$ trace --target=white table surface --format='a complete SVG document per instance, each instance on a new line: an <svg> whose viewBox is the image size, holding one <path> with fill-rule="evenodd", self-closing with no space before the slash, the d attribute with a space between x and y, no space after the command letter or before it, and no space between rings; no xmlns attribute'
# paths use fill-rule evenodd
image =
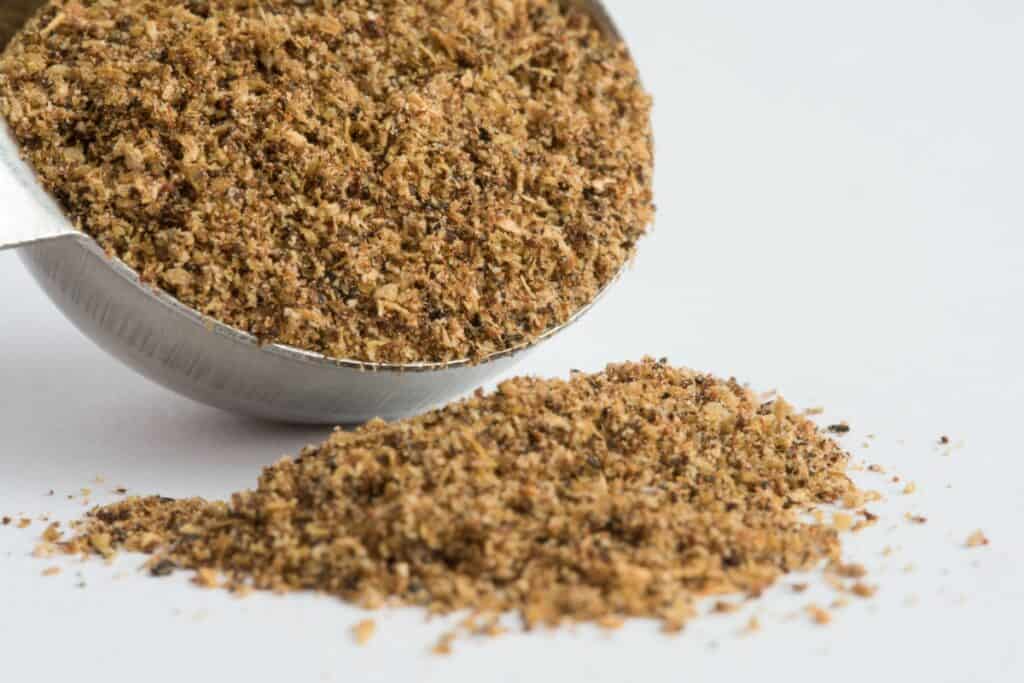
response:
<svg viewBox="0 0 1024 683"><path fill-rule="evenodd" d="M870 567L879 595L837 611L833 625L819 628L797 612L809 602L832 599L822 588L797 597L784 585L735 615L702 617L677 638L662 637L651 623L634 623L612 635L591 628L457 643L455 656L439 659L426 651L447 625L411 611L377 613L378 636L363 649L353 645L348 629L366 615L335 600L305 595L233 597L192 587L184 574L157 581L136 571L142 558L123 556L114 563L40 560L29 556L43 523L24 530L0 526L0 681L512 681L715 680L1011 682L1024 680L1024 532L1024 418L1024 87L1024 5L1014 0L700 1L610 1L657 99L659 221L629 276L585 321L526 360L520 371L549 377L649 354L780 390L800 406L826 405L824 420L848 419L854 430L845 442L856 455L918 484L914 496L877 474L860 478L885 494L880 525L847 540L847 557ZM325 436L329 430L254 423L194 404L136 377L83 339L40 294L13 252L0 255L0 514L70 518L84 511L78 490L92 487L94 503L112 500L109 490L121 484L137 493L219 496L253 485L260 467ZM968 551L963 542L974 529L984 529L992 546ZM964 445L946 456L935 442L943 433ZM755 636L739 633L753 614L763 625ZM923 527L905 521L906 512L928 516ZM53 563L64 567L57 577L40 576ZM6 217L18 213L0 199Z"/></svg>

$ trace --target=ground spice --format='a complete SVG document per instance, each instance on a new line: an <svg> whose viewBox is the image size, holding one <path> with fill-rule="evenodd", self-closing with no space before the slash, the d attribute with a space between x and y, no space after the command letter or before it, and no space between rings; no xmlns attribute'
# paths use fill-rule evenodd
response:
<svg viewBox="0 0 1024 683"><path fill-rule="evenodd" d="M807 611L812 620L815 624L824 626L830 624L832 620L832 615L826 610L817 605L812 604L807 607Z"/></svg>
<svg viewBox="0 0 1024 683"><path fill-rule="evenodd" d="M781 399L765 403L738 383L648 360L613 366L595 375L576 373L568 380L516 379L427 415L391 424L376 421L351 432L337 431L326 443L264 469L256 490L237 493L227 502L133 497L92 511L76 537L63 545L68 552L105 553L117 548L153 553L157 564L224 573L226 588L243 583L264 590L316 589L373 608L387 603L423 606L438 614L464 609L495 614L517 611L526 628L580 620L607 624L624 617L653 617L673 632L694 614L694 598L707 595L758 594L786 572L812 569L824 560L843 575L862 576L862 567L840 563L839 532L828 522L816 522L804 514L821 504L839 503L856 489L845 473L848 457L835 442Z"/></svg>
<svg viewBox="0 0 1024 683"><path fill-rule="evenodd" d="M457 634L453 632L446 632L440 637L435 645L432 649L433 653L440 656L447 656L452 654L452 646L457 636Z"/></svg>
<svg viewBox="0 0 1024 683"><path fill-rule="evenodd" d="M650 103L625 46L601 34L579 4L544 0L348 0L343 3L324 0L50 0L11 42L0 60L0 108L29 162L75 223L149 282L203 313L261 338L342 358L391 363L477 359L536 339L590 303L627 263L653 215Z"/></svg>
<svg viewBox="0 0 1024 683"><path fill-rule="evenodd" d="M982 530L977 530L969 536L965 544L969 548L974 548L986 546L990 544L989 540Z"/></svg>
<svg viewBox="0 0 1024 683"><path fill-rule="evenodd" d="M877 587L858 582L851 587L850 592L858 597L865 598L873 597L877 592Z"/></svg>
<svg viewBox="0 0 1024 683"><path fill-rule="evenodd" d="M358 645L366 645L372 638L376 631L376 622L371 619L359 621L353 628L353 637Z"/></svg>

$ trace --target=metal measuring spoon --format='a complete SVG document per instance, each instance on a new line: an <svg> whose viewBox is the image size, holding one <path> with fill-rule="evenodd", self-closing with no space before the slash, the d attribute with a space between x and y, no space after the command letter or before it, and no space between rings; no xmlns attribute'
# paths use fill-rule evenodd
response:
<svg viewBox="0 0 1024 683"><path fill-rule="evenodd" d="M75 229L54 200L40 186L32 169L19 157L17 144L0 118L0 195L6 199L6 218L0 218L0 250L21 247L20 256L39 285L72 323L103 349L149 379L190 398L228 411L267 419L310 424L358 424L376 417L395 419L416 414L468 392L510 368L540 342L550 338L580 318L607 289L563 325L550 330L534 341L490 356L477 363L462 361L439 364L387 365L335 359L283 345L261 345L255 337L203 315L164 292L140 282L136 273L121 261L106 254L92 238ZM16 32L46 0L4 0L0 6L0 51ZM618 39L620 35L599 0L572 0L592 15L602 31Z"/></svg>

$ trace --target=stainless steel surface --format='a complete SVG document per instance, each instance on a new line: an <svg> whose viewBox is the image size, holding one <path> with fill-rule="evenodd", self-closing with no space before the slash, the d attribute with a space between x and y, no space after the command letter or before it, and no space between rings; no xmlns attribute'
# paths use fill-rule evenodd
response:
<svg viewBox="0 0 1024 683"><path fill-rule="evenodd" d="M321 424L356 424L375 417L394 419L416 414L470 391L510 368L535 346L579 319L590 307L580 311L567 324L548 332L535 342L497 354L475 365L464 361L446 364L383 365L333 359L281 345L261 346L254 337L202 315L163 292L142 284L132 269L105 254L92 239L74 229L55 202L39 186L31 169L18 156L16 144L5 124L0 126L0 193L7 216L16 215L16 220L0 218L0 249L22 247L21 256L32 275L65 316L98 345L149 379L195 400L233 412L282 421ZM44 0L3 0L0 9L0 46L6 45L12 34ZM604 31L619 36L600 2L575 0L589 9Z"/></svg>

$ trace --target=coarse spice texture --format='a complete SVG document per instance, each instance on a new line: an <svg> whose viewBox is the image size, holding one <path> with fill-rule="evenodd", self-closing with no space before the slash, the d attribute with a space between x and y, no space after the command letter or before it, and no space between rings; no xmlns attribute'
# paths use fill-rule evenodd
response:
<svg viewBox="0 0 1024 683"><path fill-rule="evenodd" d="M757 594L786 572L816 568L822 561L841 568L839 530L805 512L827 503L857 504L863 498L845 474L847 456L834 441L780 399L765 403L737 383L647 360L611 366L599 374L575 374L568 380L513 379L497 389L416 418L391 424L375 421L353 432L338 431L325 443L265 469L255 490L237 493L227 502L137 497L93 510L64 550L107 555L117 547L154 554L152 568L214 568L225 575L224 586L250 585L261 590L319 590L372 608L389 603L422 606L441 613L465 609L488 613L518 612L527 628L580 620L614 624L617 617L652 617L676 631L692 616L696 597L717 594Z"/></svg>
<svg viewBox="0 0 1024 683"><path fill-rule="evenodd" d="M625 46L601 34L593 20L574 3L533 0L51 0L15 38L0 59L0 109L28 160L77 226L153 284L204 314L259 337L336 357L382 363L473 361L532 341L585 308L625 265L653 217L651 103Z"/></svg>

